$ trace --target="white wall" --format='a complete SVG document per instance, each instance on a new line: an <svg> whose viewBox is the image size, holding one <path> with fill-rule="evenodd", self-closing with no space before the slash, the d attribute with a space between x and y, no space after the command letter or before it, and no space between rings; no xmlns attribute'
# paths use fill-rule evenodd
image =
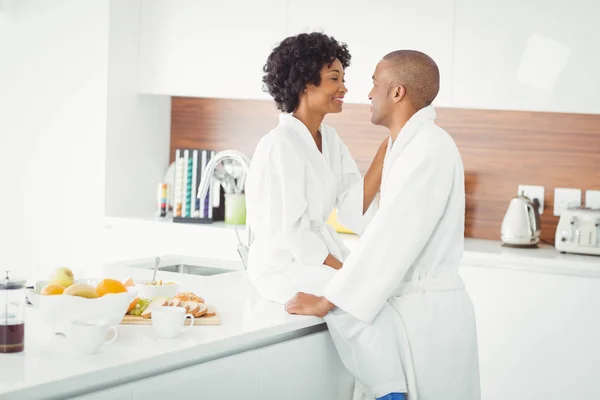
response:
<svg viewBox="0 0 600 400"><path fill-rule="evenodd" d="M151 217L156 209L156 195L158 182L162 181L168 165L169 155L171 104L169 96L142 95L138 93L138 67L140 0L132 0L124 1L112 0L110 4L110 20L108 86L108 111L106 153L106 216Z"/></svg>
<svg viewBox="0 0 600 400"><path fill-rule="evenodd" d="M0 10L0 161L1 181L0 203L4 219L0 227L0 252L2 269L10 269L22 277L46 276L48 270L60 265L69 265L76 271L92 266L99 259L101 223L104 212L104 171L107 95L107 69L109 0L84 1L74 0L3 0Z"/></svg>

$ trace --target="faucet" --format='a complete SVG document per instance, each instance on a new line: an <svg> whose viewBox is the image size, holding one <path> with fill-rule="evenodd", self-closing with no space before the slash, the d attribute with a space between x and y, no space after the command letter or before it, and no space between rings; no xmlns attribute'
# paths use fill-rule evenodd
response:
<svg viewBox="0 0 600 400"><path fill-rule="evenodd" d="M238 194L242 191L248 171L250 163L250 159L244 154L238 151L232 150L226 150L218 153L210 159L203 173L198 188L197 197L202 203L206 196L215 172L217 165L224 160L229 159L235 160L241 164L243 169L243 173L237 183L235 193ZM242 243L236 226L235 231L238 241L238 246L237 250L242 260L245 270L247 267L249 250L252 240L252 235L250 227L248 225L248 240L246 244Z"/></svg>

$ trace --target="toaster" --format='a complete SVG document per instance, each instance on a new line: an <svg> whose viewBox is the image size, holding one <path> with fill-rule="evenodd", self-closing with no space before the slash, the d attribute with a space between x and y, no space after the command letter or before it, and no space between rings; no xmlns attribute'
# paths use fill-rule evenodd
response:
<svg viewBox="0 0 600 400"><path fill-rule="evenodd" d="M575 253L593 255L600 255L600 209L582 208L569 208L562 213L557 228L555 238L555 248L562 253Z"/></svg>

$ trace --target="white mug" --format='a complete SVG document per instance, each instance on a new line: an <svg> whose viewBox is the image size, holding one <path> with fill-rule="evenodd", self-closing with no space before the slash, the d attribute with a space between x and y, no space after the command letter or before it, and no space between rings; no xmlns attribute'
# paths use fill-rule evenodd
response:
<svg viewBox="0 0 600 400"><path fill-rule="evenodd" d="M172 306L163 306L152 311L151 320L156 332L158 336L165 338L173 338L177 336L181 333L189 329L194 323L194 316L191 314L186 314L185 308ZM184 328L184 322L187 317L191 318L191 322L188 327Z"/></svg>
<svg viewBox="0 0 600 400"><path fill-rule="evenodd" d="M76 320L71 322L69 339L73 342L76 348L83 354L94 354L98 352L103 345L107 345L113 343L116 339L118 334L117 327L109 325L106 321L100 320ZM106 340L107 333L109 330L113 330L113 338Z"/></svg>

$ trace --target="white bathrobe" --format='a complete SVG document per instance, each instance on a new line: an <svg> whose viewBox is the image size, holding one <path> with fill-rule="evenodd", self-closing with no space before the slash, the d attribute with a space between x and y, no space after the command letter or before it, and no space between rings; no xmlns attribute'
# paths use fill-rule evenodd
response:
<svg viewBox="0 0 600 400"><path fill-rule="evenodd" d="M355 393L355 398L375 398L390 392L408 392L410 400L480 400L478 356L475 319L472 303L458 272L463 249L465 200L464 173L461 158L453 140L444 130L435 125L435 112L432 107L426 107L415 114L402 129L394 143L390 142L385 159L379 209L356 247L325 289L325 297L338 306L325 318L343 362L360 383Z"/></svg>
<svg viewBox="0 0 600 400"><path fill-rule="evenodd" d="M363 214L363 179L354 160L334 129L323 124L320 128L322 139L322 154L318 149L311 134L304 124L290 114L280 114L279 125L260 140L253 156L245 185L246 189L247 224L252 230L254 240L249 250L248 273L250 279L261 294L268 299L283 304L300 291L322 295L325 286L331 279L336 270L322 264L329 254L343 262L349 252L338 233L325 222L335 207L338 211L338 218L343 225L357 233L362 232L376 210L377 204L373 202L367 213Z"/></svg>

